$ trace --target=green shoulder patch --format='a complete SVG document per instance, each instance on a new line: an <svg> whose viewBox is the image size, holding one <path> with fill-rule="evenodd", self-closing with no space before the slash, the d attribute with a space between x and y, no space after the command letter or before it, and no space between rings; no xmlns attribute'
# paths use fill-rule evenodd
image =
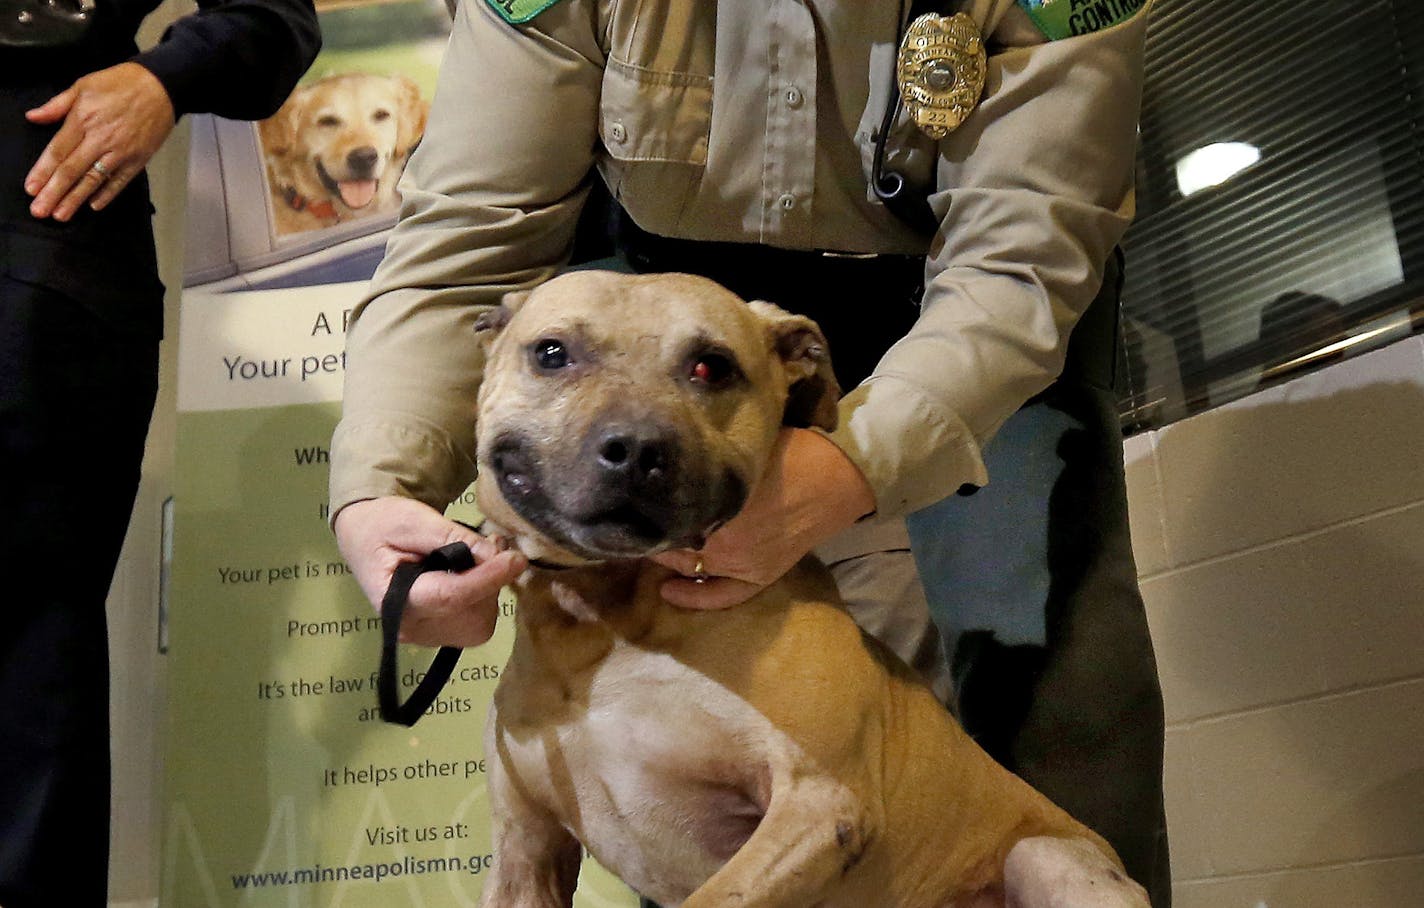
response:
<svg viewBox="0 0 1424 908"><path fill-rule="evenodd" d="M522 24L528 22L561 0L486 0L488 5L510 24Z"/></svg>
<svg viewBox="0 0 1424 908"><path fill-rule="evenodd" d="M1146 0L1016 0L1050 41L1091 33L1111 27L1131 19L1146 5Z"/></svg>

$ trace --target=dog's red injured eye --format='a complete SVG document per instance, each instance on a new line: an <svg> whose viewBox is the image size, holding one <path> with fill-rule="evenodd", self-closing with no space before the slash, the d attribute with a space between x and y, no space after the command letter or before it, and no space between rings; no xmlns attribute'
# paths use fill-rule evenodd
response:
<svg viewBox="0 0 1424 908"><path fill-rule="evenodd" d="M694 382L709 385L716 385L724 382L732 376L734 367L730 360L723 356L715 354L710 354L699 357L691 366L689 377Z"/></svg>

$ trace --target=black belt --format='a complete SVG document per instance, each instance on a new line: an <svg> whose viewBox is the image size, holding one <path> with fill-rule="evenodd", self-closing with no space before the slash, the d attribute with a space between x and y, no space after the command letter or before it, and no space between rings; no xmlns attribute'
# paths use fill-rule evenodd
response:
<svg viewBox="0 0 1424 908"><path fill-rule="evenodd" d="M678 271L709 277L746 299L764 299L816 320L826 334L838 379L844 391L854 387L866 378L889 347L908 332L918 317L925 265L925 256L896 254L863 255L777 248L765 245L686 240L657 236L639 228L626 213L619 213L617 245L636 272ZM1060 381L1085 383L1112 390L1117 370L1122 254L1116 249L1106 264L1102 288L1074 329Z"/></svg>
<svg viewBox="0 0 1424 908"><path fill-rule="evenodd" d="M0 0L0 45L10 50L18 48L54 48L78 44L85 38L93 24L93 4L85 9L81 3L62 0Z"/></svg>
<svg viewBox="0 0 1424 908"><path fill-rule="evenodd" d="M805 293L802 287L808 279L823 280L826 275L880 284L896 295L896 301L917 303L923 291L925 254L866 254L832 251L788 249L761 244L676 239L653 234L639 228L625 213L618 223L618 244L632 266L639 272L681 271L711 277L744 297L766 298L767 293L741 293L738 285L757 290L769 288L782 291L779 295L796 297Z"/></svg>

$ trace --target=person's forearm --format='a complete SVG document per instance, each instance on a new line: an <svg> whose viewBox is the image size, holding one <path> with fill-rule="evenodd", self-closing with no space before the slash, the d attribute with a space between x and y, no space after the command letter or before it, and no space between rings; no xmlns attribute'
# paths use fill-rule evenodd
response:
<svg viewBox="0 0 1424 908"><path fill-rule="evenodd" d="M464 489L474 471L474 404L482 376L483 356L474 334L475 318L510 290L528 288L551 277L565 263L592 173L593 149L597 140L598 48L590 19L576 17L577 0L566 0L556 11L515 33L482 2L463 8L451 36L425 135L409 163L402 184L403 210L366 300L356 306L348 336L343 416L332 447L332 508L358 497L400 493L440 507ZM528 114L546 107L559 110L559 119Z"/></svg>
<svg viewBox="0 0 1424 908"><path fill-rule="evenodd" d="M903 514L940 500L964 484L988 481L979 450L1013 412L1060 374L1072 329L1099 289L1103 265L1132 218L1135 139L1146 16L1138 18L1108 31L1002 51L990 60L990 86L976 111L940 144L937 191L930 200L942 223L939 243L930 259L920 317L911 332L888 352L868 382L843 400L841 425L834 436L871 482L881 513Z"/></svg>
<svg viewBox="0 0 1424 908"><path fill-rule="evenodd" d="M137 54L133 60L153 72L169 94L178 117L186 113L213 113L233 119L260 119L274 114L312 63L322 43L313 0L204 0L197 12L181 18L168 28L159 44Z"/></svg>

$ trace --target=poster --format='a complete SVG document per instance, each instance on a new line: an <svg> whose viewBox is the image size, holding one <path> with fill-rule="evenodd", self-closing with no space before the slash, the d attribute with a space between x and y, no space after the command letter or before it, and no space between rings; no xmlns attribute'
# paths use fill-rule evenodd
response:
<svg viewBox="0 0 1424 908"><path fill-rule="evenodd" d="M487 708L511 643L513 624L508 601L493 641L464 653L448 686L414 729L382 723L377 714L375 683L380 650L379 620L342 561L329 528L326 495L331 434L340 416L345 324L378 259L396 212L387 195L389 172L342 170L322 152L294 151L289 127L310 113L330 128L345 115L319 88L347 82L345 72L372 76L362 90L375 99L371 124L389 124L396 95L419 112L426 106L448 23L443 3L408 2L319 5L327 49L279 116L292 122L252 124L198 117L193 124L187 277L180 318L176 479L167 623L169 693L160 904L165 908L475 906L490 859L482 734ZM273 185L305 161L331 190L334 216L319 224L292 218L287 189ZM623 885L587 861L575 903L582 908L630 908L638 902ZM434 651L405 646L400 659L406 694L418 682ZM392 153L331 152L358 164L402 166L398 140ZM457 517L473 517L468 500L452 505Z"/></svg>

